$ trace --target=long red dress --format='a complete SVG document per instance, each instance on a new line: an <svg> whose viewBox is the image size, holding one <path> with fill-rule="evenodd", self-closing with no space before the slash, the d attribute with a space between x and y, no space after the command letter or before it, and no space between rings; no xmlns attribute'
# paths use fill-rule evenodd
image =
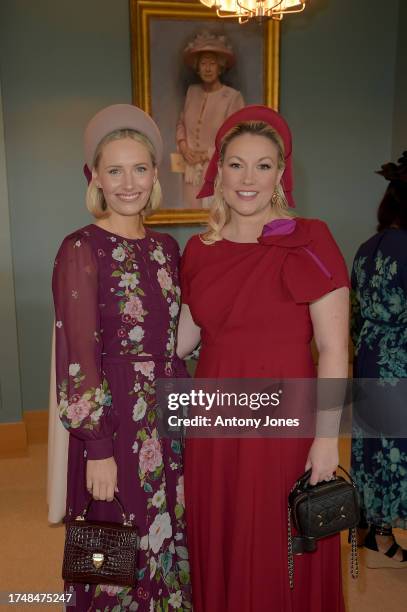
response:
<svg viewBox="0 0 407 612"><path fill-rule="evenodd" d="M294 481L303 473L311 439L251 439L187 439L185 458L185 483L187 530L191 564L194 612L343 612L339 537L334 536L321 541L316 552L295 557L295 588L290 592L287 565L287 497ZM235 243L224 239L208 247L197 235L191 238L183 255L182 272L183 302L189 305L194 320L201 328L202 345L196 376L203 378L303 378L316 376L310 348L313 333L308 304L337 288L348 285L348 274L343 258L326 225L322 221L296 218L287 222L279 220L265 226L270 235L260 237L258 243Z"/></svg>

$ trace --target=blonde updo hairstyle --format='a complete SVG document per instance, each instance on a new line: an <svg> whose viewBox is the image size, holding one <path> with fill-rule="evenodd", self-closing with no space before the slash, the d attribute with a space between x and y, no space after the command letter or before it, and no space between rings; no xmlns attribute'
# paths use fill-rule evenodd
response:
<svg viewBox="0 0 407 612"><path fill-rule="evenodd" d="M265 137L272 141L277 147L278 151L278 170L284 170L285 166L285 153L283 140L276 130L267 123L260 121L249 121L242 122L233 127L225 136L221 145L219 160L219 166L223 164L227 147L236 137L246 134L256 135ZM208 222L208 229L202 236L202 241L208 245L213 244L218 241L222 240L222 231L224 227L230 220L230 209L227 203L223 198L221 182L218 174L214 186L214 200L210 208ZM286 217L292 215L289 210L289 206L283 188L279 182L272 199L272 207L274 212L280 217Z"/></svg>
<svg viewBox="0 0 407 612"><path fill-rule="evenodd" d="M154 169L157 165L154 148L148 138L143 134L137 131L130 129L120 129L107 134L100 142L96 148L93 167L97 170L99 165L104 146L113 141L129 138L143 145L148 150ZM89 212L97 219L105 218L109 216L106 203L102 189L97 187L93 178L88 186L86 197L86 205ZM149 215L160 206L162 199L162 191L158 179L154 182L148 203L141 213L145 217Z"/></svg>

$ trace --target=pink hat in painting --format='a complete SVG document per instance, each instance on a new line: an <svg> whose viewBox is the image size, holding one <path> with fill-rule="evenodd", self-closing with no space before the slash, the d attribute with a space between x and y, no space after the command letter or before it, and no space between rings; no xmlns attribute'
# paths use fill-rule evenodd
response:
<svg viewBox="0 0 407 612"><path fill-rule="evenodd" d="M281 184L289 206L293 208L295 204L292 194L293 186L292 157L292 142L290 129L285 119L276 111L268 107L260 105L251 105L243 108L237 111L228 117L218 131L215 140L215 151L209 163L205 176L204 183L196 198L202 198L214 195L214 185L218 172L218 167L221 149L224 138L235 126L241 123L253 121L260 121L269 124L280 136L283 142L284 146L285 167L281 180Z"/></svg>
<svg viewBox="0 0 407 612"><path fill-rule="evenodd" d="M105 136L117 130L124 129L130 129L138 132L144 135L151 143L155 153L156 164L159 165L163 156L163 141L158 127L151 117L141 109L133 105L127 104L116 104L107 107L98 112L89 122L85 130L84 137L84 152L86 164L90 170L94 164L96 151L99 144Z"/></svg>
<svg viewBox="0 0 407 612"><path fill-rule="evenodd" d="M236 58L231 46L227 41L226 37L222 35L217 35L208 31L204 31L200 33L188 44L183 53L185 62L188 66L193 67L199 54L205 52L211 52L223 57L225 61L225 68L228 69L234 65Z"/></svg>

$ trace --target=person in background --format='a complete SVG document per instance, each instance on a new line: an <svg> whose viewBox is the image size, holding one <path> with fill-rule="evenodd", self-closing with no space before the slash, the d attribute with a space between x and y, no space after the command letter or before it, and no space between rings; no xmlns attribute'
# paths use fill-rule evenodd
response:
<svg viewBox="0 0 407 612"><path fill-rule="evenodd" d="M186 208L209 207L210 200L199 201L196 197L202 185L206 169L213 152L216 133L223 122L229 115L243 107L244 103L241 93L231 87L224 85L221 81L221 75L235 64L235 56L231 47L227 42L224 36L219 36L206 31L196 36L193 41L189 43L184 51L184 60L199 76L201 82L188 87L184 107L176 127L176 138L178 149L185 160L183 203Z"/></svg>
<svg viewBox="0 0 407 612"><path fill-rule="evenodd" d="M85 131L85 160L92 173L86 199L88 209L95 218L95 222L73 232L64 239L56 257L53 278L56 348L56 379L59 416L69 433L69 447L66 515L69 520L81 514L93 496L90 516L96 520L120 522L120 514L113 498L117 493L128 517L139 530L138 587L74 584L65 587L76 591L76 609L80 611L150 610L190 609L188 557L184 535L184 500L181 447L159 436L154 382L156 378L186 376L184 366L174 353L180 296L178 277L179 249L173 237L144 228L143 218L160 205L161 191L156 172L164 151L160 133L152 118L136 107L124 103L104 108L92 118Z"/></svg>
<svg viewBox="0 0 407 612"><path fill-rule="evenodd" d="M385 379L407 379L407 150L396 163L387 163L378 171L389 183L377 213L378 222L377 233L360 246L354 259L352 273L352 309L351 330L355 350L354 369L354 378ZM407 439L378 436L371 438L355 435L352 442L352 471L360 493L364 517L360 525L360 538L366 548L366 559L368 567L407 568L407 550L401 548L396 542L392 532L393 527L407 529ZM390 396L385 399L385 404L376 408L380 411L386 411L386 418L390 418ZM404 396L404 421L407 425L407 404ZM376 401L372 398L371 411ZM369 527L367 535L362 531Z"/></svg>

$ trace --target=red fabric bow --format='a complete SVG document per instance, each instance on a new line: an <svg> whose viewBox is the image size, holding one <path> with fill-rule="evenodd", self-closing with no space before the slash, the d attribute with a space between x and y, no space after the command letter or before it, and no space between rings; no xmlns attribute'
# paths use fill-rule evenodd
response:
<svg viewBox="0 0 407 612"><path fill-rule="evenodd" d="M291 133L288 125L285 120L279 113L268 107L260 105L251 105L240 110L229 116L220 128L217 133L215 141L215 151L209 163L205 176L204 184L196 198L202 198L214 195L214 184L218 171L218 165L220 157L220 151L223 139L228 132L239 123L250 121L261 121L267 123L276 130L283 140L285 152L285 168L281 180L281 184L290 207L295 207L294 200L292 194L293 185L292 166L292 146Z"/></svg>

